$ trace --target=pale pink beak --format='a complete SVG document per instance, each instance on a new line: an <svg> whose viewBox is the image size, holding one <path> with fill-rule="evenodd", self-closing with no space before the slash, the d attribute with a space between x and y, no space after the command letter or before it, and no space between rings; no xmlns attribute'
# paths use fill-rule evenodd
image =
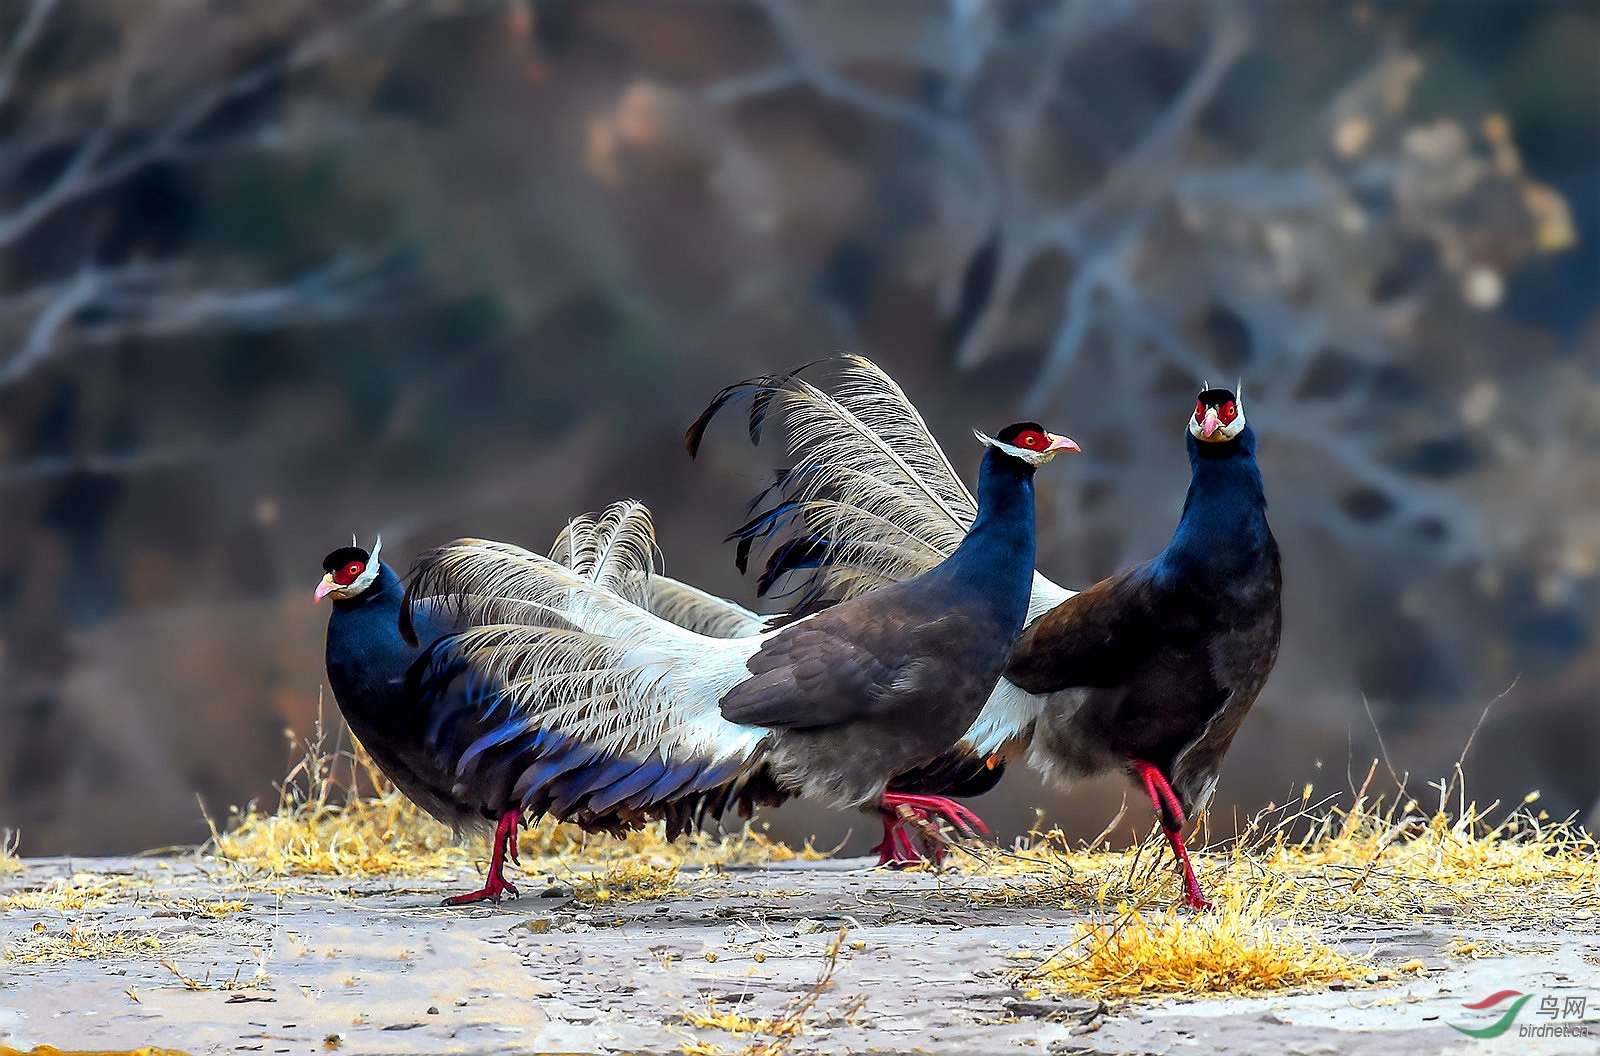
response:
<svg viewBox="0 0 1600 1056"><path fill-rule="evenodd" d="M334 583L330 576L325 576L316 589L314 593L314 604L318 603L326 596L337 589L338 585Z"/></svg>
<svg viewBox="0 0 1600 1056"><path fill-rule="evenodd" d="M1046 449L1047 452L1068 451L1080 451L1079 445L1069 437L1046 432L1046 435L1051 442Z"/></svg>
<svg viewBox="0 0 1600 1056"><path fill-rule="evenodd" d="M1215 408L1208 408L1202 423L1202 436L1208 439L1215 433L1220 426L1217 412Z"/></svg>

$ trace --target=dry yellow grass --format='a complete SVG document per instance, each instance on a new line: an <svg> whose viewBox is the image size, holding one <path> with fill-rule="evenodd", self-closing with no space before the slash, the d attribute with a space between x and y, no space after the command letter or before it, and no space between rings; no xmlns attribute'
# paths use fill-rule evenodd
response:
<svg viewBox="0 0 1600 1056"><path fill-rule="evenodd" d="M39 913L29 929L11 941L4 951L4 960L25 963L42 963L76 960L105 961L148 956L172 949L176 943L159 928L143 931L103 926L102 919L111 907L144 906L157 916L223 918L247 907L242 900L175 897L169 892L159 892L149 879L119 875L100 875L81 871L0 897L0 913Z"/></svg>
<svg viewBox="0 0 1600 1056"><path fill-rule="evenodd" d="M1051 833L1034 845L980 865L977 874L1003 877L1000 886L974 894L977 901L1056 904L1086 910L1090 919L1074 926L1072 938L1037 966L1014 973L1018 985L1103 999L1172 995L1244 996L1363 980L1374 973L1375 964L1329 945L1312 926L1318 919L1292 880L1268 880L1251 870L1221 875L1202 867L1201 875L1215 910L1200 914L1177 908L1182 895L1161 841L1128 851L1068 853L1060 833Z"/></svg>
<svg viewBox="0 0 1600 1056"><path fill-rule="evenodd" d="M165 948L162 940L153 934L122 931L104 931L94 924L72 925L63 932L51 932L41 923L15 941L5 952L5 960L26 963L36 963L78 959L107 960L145 956L160 952Z"/></svg>
<svg viewBox="0 0 1600 1056"><path fill-rule="evenodd" d="M714 1029L736 1034L760 1034L772 1039L790 1038L798 1035L804 1029L798 1020L778 1018L755 1018L721 1007L717 999L708 997L705 1010L685 1009L678 1016L684 1024L700 1029Z"/></svg>
<svg viewBox="0 0 1600 1056"><path fill-rule="evenodd" d="M68 877L53 879L36 888L19 891L0 898L0 910L50 910L68 912L102 908L119 903L135 902L152 887L149 881L125 876L108 876L78 871Z"/></svg>
<svg viewBox="0 0 1600 1056"><path fill-rule="evenodd" d="M1059 832L1036 833L1014 849L965 846L939 880L947 894L974 904L1065 907L1087 916L1060 949L1014 973L1020 985L1112 999L1159 995L1251 994L1398 978L1419 967L1377 963L1337 937L1349 924L1447 913L1460 922L1510 921L1582 931L1600 931L1600 856L1594 838L1568 822L1553 822L1535 809L1536 795L1507 813L1466 803L1457 781L1438 783L1427 810L1399 784L1398 795L1369 796L1377 764L1345 807L1314 801L1309 785L1291 806L1263 812L1223 846L1194 851L1196 870L1218 910L1204 915L1175 910L1182 893L1170 856L1158 834L1136 847L1108 851L1102 838L1073 848ZM277 809L238 811L213 831L203 856L225 862L236 886L308 876L458 879L482 869L483 843L464 844L388 786L359 753L326 752L319 732L285 780ZM693 894L704 884L725 882L720 866L827 856L807 846L797 852L748 828L733 836L698 835L668 843L659 824L621 837L595 836L545 818L520 834L522 871L571 884L579 901L593 905ZM159 938L99 929L90 918L106 906L157 901L157 886L151 880L80 873L0 897L0 910L55 911L76 916L64 933L38 928L6 954L13 959L140 956L159 951ZM683 1016L689 1024L761 1038L767 1052L792 1041L809 1005L784 1027L713 1006ZM186 898L162 889L159 899L185 915L219 919L247 907L241 899ZM1445 952L1462 957L1493 956L1493 950L1464 941ZM0 873L17 869L13 850L0 850ZM684 1051L711 1051L716 1045L695 1040Z"/></svg>
<svg viewBox="0 0 1600 1056"><path fill-rule="evenodd" d="M1496 824L1487 819L1494 807L1483 810L1468 802L1449 813L1442 804L1426 815L1407 796L1393 807L1330 812L1310 834L1295 842L1280 836L1256 846L1246 844L1224 861L1229 873L1239 873L1245 864L1258 873L1292 878L1306 893L1309 903L1327 915L1356 914L1369 917L1410 918L1427 913L1460 913L1479 921L1514 920L1529 924L1593 920L1600 907L1600 862L1594 838L1569 820L1553 823L1543 814L1520 808Z"/></svg>
<svg viewBox="0 0 1600 1056"><path fill-rule="evenodd" d="M232 992L252 990L267 987L272 979L266 971L266 955L262 954L250 976L244 975L243 965L238 965L230 978L213 982L209 968L201 978L197 979L187 974L169 959L160 960L161 966L167 969L185 990L200 992Z"/></svg>
<svg viewBox="0 0 1600 1056"><path fill-rule="evenodd" d="M1403 918L1441 911L1469 914L1471 919L1579 924L1600 917L1600 863L1593 838L1569 824L1553 823L1524 804L1494 825L1472 803L1449 801L1456 784L1440 783L1436 808L1425 813L1412 796L1369 797L1376 763L1347 809L1313 803L1309 785L1292 807L1263 812L1221 850L1196 850L1195 865L1217 910L1206 915L1170 911L1182 899L1177 877L1159 836L1124 851L1069 846L1059 832L1038 834L1016 849L968 848L955 858L962 868L946 874L949 893L977 903L1061 906L1084 910L1089 918L1053 956L1017 977L1025 985L1113 999L1162 994L1251 994L1395 977L1401 970L1340 949L1335 937L1347 921ZM384 783L358 755L325 755L319 735L289 778L275 813L245 812L213 837L208 850L251 874L352 876L456 876L479 865L446 828L424 816ZM582 903L628 902L684 893L720 865L825 856L808 847L797 853L749 829L731 838L701 835L668 843L659 824L621 837L593 836L546 818L520 835L523 871L569 880ZM772 1035L730 1011L685 1014L697 1025ZM363 797L351 793L364 780L377 783L378 795ZM350 776L342 783L332 779L335 760L348 765ZM698 866L702 874L686 879L683 870Z"/></svg>
<svg viewBox="0 0 1600 1056"><path fill-rule="evenodd" d="M352 796L341 802L288 800L269 814L252 809L233 815L224 830L215 829L203 852L238 867L245 875L346 877L454 875L471 867L473 858L449 829L418 811L397 791L386 787L376 796Z"/></svg>
<svg viewBox="0 0 1600 1056"><path fill-rule="evenodd" d="M1272 809L1250 822L1223 850L1194 850L1196 871L1213 901L1261 905L1287 891L1300 917L1330 921L1346 915L1380 918L1409 917L1432 912L1470 911L1474 919L1582 922L1600 917L1600 858L1594 837L1570 822L1555 822L1522 806L1496 823L1487 819L1494 809L1461 802L1453 812L1443 803L1425 814L1409 795L1387 802L1358 795L1350 808L1310 806L1310 787L1294 810ZM964 847L959 860L969 873L998 881L968 895L987 903L1053 904L1091 908L1126 900L1139 907L1172 905L1182 897L1171 858L1157 835L1137 847L1115 852L1072 846L1054 829L1006 850Z"/></svg>
<svg viewBox="0 0 1600 1056"><path fill-rule="evenodd" d="M1122 998L1150 994L1254 994L1359 979L1385 980L1412 970L1412 966L1385 966L1342 951L1330 940L1350 923L1448 913L1454 918L1593 930L1600 915L1600 859L1594 838L1569 822L1554 822L1530 809L1536 794L1495 824L1485 819L1492 811L1461 800L1456 782L1437 784L1438 805L1426 814L1402 786L1398 798L1367 798L1376 766L1347 809L1313 804L1309 785L1292 809L1273 809L1256 818L1224 850L1194 852L1195 866L1216 913L1169 912L1182 898L1176 872L1159 836L1127 851L1072 849L1058 831L1038 835L1013 851L967 849L960 860L975 882L971 891L958 881L953 892L979 903L1051 905L1082 909L1091 916L1065 947L1021 978L1033 985L1084 995Z"/></svg>
<svg viewBox="0 0 1600 1056"><path fill-rule="evenodd" d="M221 828L207 819L213 834L201 852L233 865L245 878L297 876L447 878L482 867L488 846L481 840L465 841L417 808L387 782L358 747L350 753L327 749L321 722L304 748L304 755L281 784L277 809L267 812L254 807L233 813ZM828 857L808 845L796 851L747 827L731 835L698 834L668 842L661 822L621 836L596 835L546 817L520 832L518 845L523 872L559 875L624 866L636 874L592 887L595 892L619 888L665 891L671 887L646 878L648 870L709 867Z"/></svg>
<svg viewBox="0 0 1600 1056"><path fill-rule="evenodd" d="M246 876L328 876L354 878L391 875L420 876L446 871L453 875L471 866L471 857L449 829L423 814L379 776L363 754L328 750L320 715L314 735L305 745L303 756L281 783L278 807L268 813L253 806L233 813L221 829L207 816L212 835L201 853L229 863ZM362 795L362 789L376 784L376 794Z"/></svg>
<svg viewBox="0 0 1600 1056"><path fill-rule="evenodd" d="M146 906L166 916L202 916L219 919L246 907L243 901L179 898L157 893L151 881L127 876L105 876L80 871L0 898L0 912L36 912L42 915L4 950L5 960L29 963L75 960L109 960L147 956L171 949L174 944L158 930L134 931L103 927L99 919L110 906Z"/></svg>
<svg viewBox="0 0 1600 1056"><path fill-rule="evenodd" d="M385 782L376 796L348 796L332 802L322 798L288 800L270 814L252 809L234 815L223 829L215 828L203 852L237 867L244 875L293 876L448 878L483 867L488 846L481 838L465 841L415 807ZM518 843L523 872L559 875L578 869L640 868L677 869L683 866L720 866L827 857L808 845L796 851L749 828L723 837L704 833L670 842L664 838L664 825L657 823L619 837L592 834L546 817L521 832Z"/></svg>
<svg viewBox="0 0 1600 1056"><path fill-rule="evenodd" d="M1077 995L1100 998L1201 994L1242 996L1365 980L1374 969L1370 962L1330 947L1306 927L1286 922L1261 905L1234 901L1202 915L1176 911L1141 911L1122 905L1114 916L1076 925L1074 940L1039 966L1022 974L1018 981Z"/></svg>
<svg viewBox="0 0 1600 1056"><path fill-rule="evenodd" d="M579 883L574 893L577 900L584 903L623 902L640 901L677 893L678 865L659 859L638 858L614 862L599 872L590 874Z"/></svg>

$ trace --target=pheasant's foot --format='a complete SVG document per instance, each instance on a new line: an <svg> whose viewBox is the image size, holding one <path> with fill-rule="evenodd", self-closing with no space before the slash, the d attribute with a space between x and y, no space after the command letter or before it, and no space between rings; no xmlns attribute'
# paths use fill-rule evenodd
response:
<svg viewBox="0 0 1600 1056"><path fill-rule="evenodd" d="M903 830L898 820L884 817L884 838L879 844L871 849L879 854L878 867L900 867L921 864L923 859L917 854L911 843L909 836Z"/></svg>
<svg viewBox="0 0 1600 1056"><path fill-rule="evenodd" d="M512 810L504 813L499 820L493 839L491 861L484 886L479 890L443 899L443 905L463 905L486 901L499 902L505 893L517 898L520 893L516 886L504 878L503 871L507 860L520 864L516 845L521 816L520 810Z"/></svg>
<svg viewBox="0 0 1600 1056"><path fill-rule="evenodd" d="M518 897L520 893L516 886L497 873L491 873L486 880L485 885L477 891L445 898L441 904L451 906L465 905L485 901L492 901L498 903L507 892L513 897Z"/></svg>
<svg viewBox="0 0 1600 1056"><path fill-rule="evenodd" d="M1183 836L1180 830L1164 829L1164 833L1182 870L1186 904L1191 908L1197 910L1209 910L1213 908L1212 902L1205 898L1200 884L1193 869Z"/></svg>
<svg viewBox="0 0 1600 1056"><path fill-rule="evenodd" d="M886 792L881 801L886 808L908 807L924 820L943 819L961 836L973 837L990 832L979 816L963 805L945 797Z"/></svg>
<svg viewBox="0 0 1600 1056"><path fill-rule="evenodd" d="M901 803L893 808L880 807L879 811L884 827L884 839L871 850L879 853L879 865L899 868L920 865L930 862L936 866L942 863L945 856L945 839L937 824L925 813Z"/></svg>

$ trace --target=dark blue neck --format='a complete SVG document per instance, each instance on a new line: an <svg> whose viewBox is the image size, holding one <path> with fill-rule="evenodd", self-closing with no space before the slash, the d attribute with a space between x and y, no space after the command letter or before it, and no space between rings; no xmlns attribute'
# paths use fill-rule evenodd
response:
<svg viewBox="0 0 1600 1056"><path fill-rule="evenodd" d="M1266 506L1262 479L1255 457L1256 437L1248 425L1231 441L1203 442L1190 434L1186 436L1192 476L1179 525L1169 545L1156 560L1157 577L1170 581L1183 581L1199 589L1220 589L1249 572L1270 550L1272 539L1265 515Z"/></svg>
<svg viewBox="0 0 1600 1056"><path fill-rule="evenodd" d="M342 711L359 736L367 738L375 723L401 705L404 674L419 652L404 641L399 632L398 620L403 593L401 581L388 566L380 566L379 576L367 591L354 598L334 601L328 624L326 652L329 684Z"/></svg>
<svg viewBox="0 0 1600 1056"><path fill-rule="evenodd" d="M938 570L952 581L995 600L1002 614L1020 624L1025 617L1035 559L1035 499L1032 466L991 446L983 457L978 478L978 515L964 540Z"/></svg>

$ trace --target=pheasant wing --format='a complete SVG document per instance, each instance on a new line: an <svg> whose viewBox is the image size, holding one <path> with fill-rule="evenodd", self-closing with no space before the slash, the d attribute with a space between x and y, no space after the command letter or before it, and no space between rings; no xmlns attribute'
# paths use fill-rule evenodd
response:
<svg viewBox="0 0 1600 1056"><path fill-rule="evenodd" d="M1108 687L1121 685L1134 675L1151 642L1161 638L1150 603L1148 566L1140 565L1120 573L1061 602L1027 626L1013 650L1004 678L1031 694L1046 694L1072 687Z"/></svg>
<svg viewBox="0 0 1600 1056"><path fill-rule="evenodd" d="M960 612L941 612L935 617L903 604L904 595L897 587L828 609L771 637L746 664L753 676L720 698L722 716L730 722L773 728L814 728L839 725L863 718L881 718L934 689L939 678L938 657L959 655L953 647L973 623Z"/></svg>

